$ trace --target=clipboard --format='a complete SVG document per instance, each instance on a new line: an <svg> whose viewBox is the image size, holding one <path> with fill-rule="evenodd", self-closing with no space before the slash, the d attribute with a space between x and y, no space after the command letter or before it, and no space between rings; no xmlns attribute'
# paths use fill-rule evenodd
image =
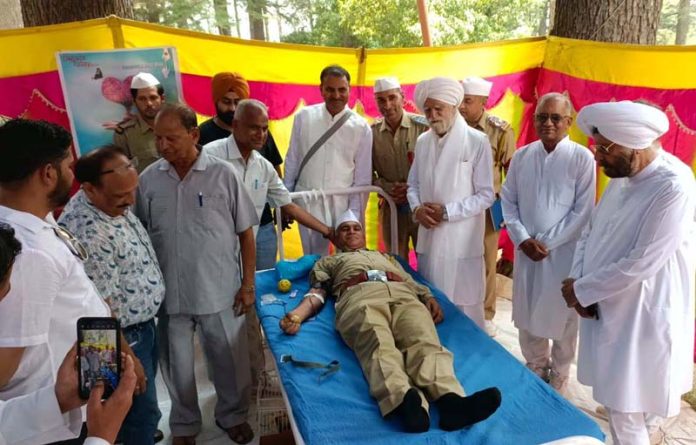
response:
<svg viewBox="0 0 696 445"><path fill-rule="evenodd" d="M493 226L495 231L499 231L504 225L501 199L497 198L492 205L488 210Z"/></svg>

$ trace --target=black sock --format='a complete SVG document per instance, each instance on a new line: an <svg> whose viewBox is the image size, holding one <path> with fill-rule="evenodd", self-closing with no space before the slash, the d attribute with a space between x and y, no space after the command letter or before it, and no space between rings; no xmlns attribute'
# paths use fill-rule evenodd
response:
<svg viewBox="0 0 696 445"><path fill-rule="evenodd" d="M428 413L422 406L422 401L418 392L415 388L411 388L405 395L403 401L393 412L401 421L406 432L417 433L429 431L430 421Z"/></svg>
<svg viewBox="0 0 696 445"><path fill-rule="evenodd" d="M475 393L467 397L460 396L453 393L446 394L439 398L436 402L440 412L440 428L447 431L452 431L464 428L486 419L496 411L501 403L501 393L497 388L491 387Z"/></svg>

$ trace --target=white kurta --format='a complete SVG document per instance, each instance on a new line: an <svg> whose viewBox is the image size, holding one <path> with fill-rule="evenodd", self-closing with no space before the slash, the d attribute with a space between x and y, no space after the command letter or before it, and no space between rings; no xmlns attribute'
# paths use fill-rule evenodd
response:
<svg viewBox="0 0 696 445"><path fill-rule="evenodd" d="M594 206L596 165L589 149L566 138L558 143L554 151L548 154L539 140L517 150L513 157L501 194L504 219L510 237L516 247L529 238L533 238L545 245L550 253L545 259L536 263L520 251L516 256L513 285L513 320L517 328L525 330L538 337L561 340L569 316L575 314L575 310L567 308L561 293L561 281L569 276L576 242L589 219Z"/></svg>
<svg viewBox="0 0 696 445"><path fill-rule="evenodd" d="M576 295L583 307L598 302L599 320L581 319L578 367L578 378L584 384L592 386L594 399L616 411L652 413L664 417L675 416L679 411L681 394L691 389L694 330L694 290L696 223L696 184L692 171L676 157L661 151L656 160L634 177L611 180L577 245L571 276L577 279L574 285Z"/></svg>
<svg viewBox="0 0 696 445"><path fill-rule="evenodd" d="M441 139L431 129L420 136L416 143L415 158L408 177L408 200L412 210L426 201L446 205L449 220L430 230L420 225L416 250L420 255L418 260L420 272L447 295L457 305L472 305L482 303L485 291L484 286L483 240L485 227L484 211L494 202L492 157L489 140L485 134L468 126L458 115L455 123L450 131Z"/></svg>
<svg viewBox="0 0 696 445"><path fill-rule="evenodd" d="M288 192L273 165L256 150L252 150L246 162L244 160L232 135L227 138L217 140L206 144L203 148L211 155L230 162L238 176L243 182L257 212L257 216L260 221L266 201L274 207L281 207L292 202ZM255 237L258 231L259 225L254 225L253 230Z"/></svg>
<svg viewBox="0 0 696 445"><path fill-rule="evenodd" d="M294 118L290 144L286 157L284 182L289 191L297 191L344 188L372 184L372 130L364 119L347 108L332 117L326 108L325 103L304 107ZM333 197L329 209L319 200L300 204L314 216L329 226L333 225L337 218L349 208L354 210L359 215L363 215L366 200L360 195ZM344 113L352 113L352 117L346 121L340 129L334 133L312 157L305 166L299 178L297 176L300 164L311 147Z"/></svg>

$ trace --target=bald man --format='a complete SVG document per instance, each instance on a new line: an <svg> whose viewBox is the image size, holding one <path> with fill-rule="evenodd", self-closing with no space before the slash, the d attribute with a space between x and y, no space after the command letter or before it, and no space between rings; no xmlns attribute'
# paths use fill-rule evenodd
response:
<svg viewBox="0 0 696 445"><path fill-rule="evenodd" d="M158 363L158 352L155 317L164 298L164 280L150 238L139 220L129 209L134 204L138 178L137 172L131 160L117 146L105 146L92 151L80 158L75 164L75 176L81 187L66 206L58 222L76 236L88 252L88 257L83 263L87 274L111 308L113 315L119 319L124 337L143 366L148 383L144 392L134 398L133 405L122 427L119 437L124 444L153 444L153 438L162 437L157 428L161 414L158 407L155 380Z"/></svg>

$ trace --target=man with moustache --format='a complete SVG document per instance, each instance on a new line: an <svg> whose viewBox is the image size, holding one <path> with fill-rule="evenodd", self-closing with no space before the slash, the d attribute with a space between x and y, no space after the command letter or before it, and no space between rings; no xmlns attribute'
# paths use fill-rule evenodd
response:
<svg viewBox="0 0 696 445"><path fill-rule="evenodd" d="M129 158L131 158L138 172L142 172L146 167L158 159L153 130L154 120L164 101L164 89L157 78L152 74L145 72L140 72L132 78L130 91L136 108L138 112L135 116L118 124L114 130L113 143L122 148Z"/></svg>
<svg viewBox="0 0 696 445"><path fill-rule="evenodd" d="M491 146L493 158L493 170L494 190L497 196L501 190L503 174L507 169L515 150L515 134L509 123L489 113L485 108L493 83L479 77L469 77L461 81L465 94L458 110L469 126L485 133L488 137ZM496 302L497 298L496 285L497 281L496 264L498 251L499 231L494 227L490 212L485 212L484 258L486 273L486 294L484 303L486 332L493 337L497 334L497 327L493 321L496 311Z"/></svg>
<svg viewBox="0 0 696 445"><path fill-rule="evenodd" d="M415 103L424 112L431 129L418 138L415 159L408 177L408 200L415 217L420 224L416 251L419 255L419 272L445 293L454 304L480 327L484 328L484 299L485 291L483 249L484 213L494 201L492 156L489 142L485 134L468 126L457 110L465 94L460 83L451 78L438 77L419 82L414 93Z"/></svg>
<svg viewBox="0 0 696 445"><path fill-rule="evenodd" d="M13 227L17 238L22 244L22 252L14 262L10 293L0 304L0 361L3 365L0 377L0 401L31 393L55 382L54 378L61 361L75 342L75 328L77 320L82 317L109 317L111 311L101 298L85 271L82 262L86 257L86 250L70 233L47 221L47 214L68 203L73 177L71 167L73 159L70 134L60 126L43 121L13 119L0 127L0 221ZM137 363L138 384L145 390L145 379L141 365ZM130 353L128 343L122 340L122 350ZM79 427L72 431L75 438L79 433ZM56 436L52 440L64 439Z"/></svg>
<svg viewBox="0 0 696 445"><path fill-rule="evenodd" d="M413 219L406 195L408 172L413 161L416 141L420 135L428 129L427 121L421 116L406 112L403 108L404 95L397 79L392 77L376 79L374 87L375 100L383 118L377 120L371 125L373 137L372 162L374 173L373 184L382 188L393 198L397 206L398 238L398 252L401 257L408 258L409 242L416 246L417 242L418 223ZM383 237L387 250L391 252L391 236L390 207L380 200L380 221Z"/></svg>
<svg viewBox="0 0 696 445"><path fill-rule="evenodd" d="M659 427L664 418L679 415L682 394L692 389L694 325L694 276L696 268L696 220L696 184L691 168L661 148L659 138L669 130L669 120L663 111L649 105L627 101L589 104L576 116L580 129L594 140L595 158L610 180L577 245L570 277L563 282L562 293L568 308L574 308L584 317L581 321L577 379L582 383L593 387L593 398L607 408L612 438L616 445L647 445L660 435Z"/></svg>
<svg viewBox="0 0 696 445"><path fill-rule="evenodd" d="M200 145L205 145L215 141L228 138L231 134L235 112L240 101L249 98L250 92L248 83L240 74L232 72L222 72L215 75L212 80L212 94L217 116L203 122L200 126ZM274 219L269 205L265 204L260 219L260 223L256 232L256 240L257 270L265 270L275 266L277 254L277 236L274 225ZM262 156L272 164L278 176L282 177L281 165L283 161L276 144L270 131L267 131L267 137L262 146L257 149Z"/></svg>
<svg viewBox="0 0 696 445"><path fill-rule="evenodd" d="M350 94L350 75L343 67L332 65L323 69L320 75L320 87L323 103L305 107L295 116L289 148L286 158L285 185L291 191L301 191L317 189L338 189L372 184L372 131L364 119L347 107ZM303 207L324 223L331 226L344 211L351 208L363 220L367 199L362 193L348 196L336 196L324 203L316 200L303 203ZM315 232L300 226L300 234L304 253L326 255L329 248L329 239Z"/></svg>
<svg viewBox="0 0 696 445"><path fill-rule="evenodd" d="M513 279L513 321L519 332L519 343L528 368L562 394L566 393L571 363L575 356L577 341L578 317L574 310L567 308L560 297L559 283L569 275L576 243L594 208L595 188L595 167L590 149L569 140L567 132L572 123L572 105L567 97L559 93L548 93L540 98L534 116L535 128L539 139L515 152L502 192L503 212L509 236L522 253L517 255Z"/></svg>
<svg viewBox="0 0 696 445"><path fill-rule="evenodd" d="M93 150L79 158L75 165L75 176L81 187L63 210L58 223L73 233L85 247L89 257L84 263L86 272L110 307L114 316L118 318L124 336L143 366L148 383L144 393L134 398L133 405L123 425L119 435L120 441L129 445L150 444L162 438L162 433L156 429L161 415L158 406L155 383L158 359L155 317L164 297L164 282L155 253L146 230L137 218L129 209L135 203L138 175L131 160L117 146L106 146Z"/></svg>
<svg viewBox="0 0 696 445"><path fill-rule="evenodd" d="M172 400L172 408L169 420L174 445L193 445L202 425L194 372L194 333L199 330L202 345L212 372L217 398L215 413L216 424L236 443L248 443L255 437L247 419L250 400L251 386L245 315L255 300L255 246L253 228L258 222L256 210L240 179L229 162L210 155L198 147L199 134L195 111L182 104L168 104L162 108L155 121L155 131L158 150L162 158L141 173L135 212L147 229L163 272L166 287L164 305L159 317L160 359L162 375Z"/></svg>

